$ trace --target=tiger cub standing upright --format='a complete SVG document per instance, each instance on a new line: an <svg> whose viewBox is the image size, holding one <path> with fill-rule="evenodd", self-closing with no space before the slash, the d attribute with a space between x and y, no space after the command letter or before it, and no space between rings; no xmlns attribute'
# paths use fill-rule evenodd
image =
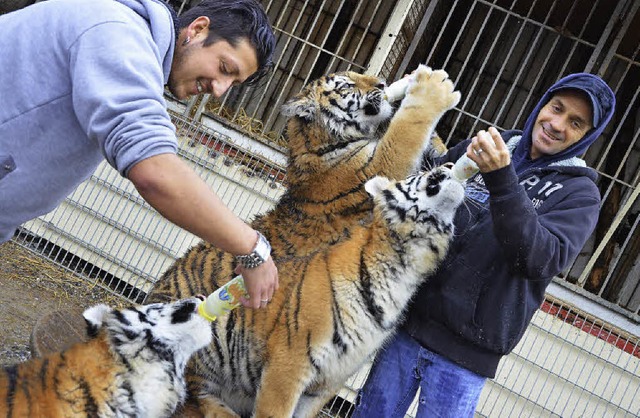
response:
<svg viewBox="0 0 640 418"><path fill-rule="evenodd" d="M206 417L258 416L263 417L312 417L392 331L423 275L434 269L445 254L452 228L447 217L456 209L459 198L443 199L438 211L422 212L420 205L429 206L441 197L441 190L456 189L445 167L385 189L379 179L369 184L369 191L378 196L381 207L372 215L373 202L364 187L367 181L377 176L402 180L418 169L421 157L430 145L430 138L438 119L461 99L445 72L421 66L412 74L407 93L395 115L383 94L384 83L376 77L347 72L323 77L311 83L282 108L288 117L287 133L289 145L288 189L273 210L253 221L252 226L263 233L272 244L272 257L278 267L280 286L268 308L259 310L239 309L213 323L214 342L194 356L188 369L189 391ZM150 295L151 300L175 299L194 292L209 293L233 277L234 257L202 242L191 249L166 272ZM425 238L416 229L434 236ZM412 186L418 183L427 189Z"/></svg>

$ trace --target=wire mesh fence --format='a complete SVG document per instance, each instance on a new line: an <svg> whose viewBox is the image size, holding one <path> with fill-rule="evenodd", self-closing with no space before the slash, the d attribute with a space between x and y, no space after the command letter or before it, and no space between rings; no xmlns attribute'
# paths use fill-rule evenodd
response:
<svg viewBox="0 0 640 418"><path fill-rule="evenodd" d="M143 301L156 280L173 262L198 240L195 236L166 221L141 198L131 183L122 177L108 163L103 163L90 178L81 185L53 212L24 224L16 241L62 264L74 272L98 282L127 298L139 302ZM286 187L283 167L237 144L227 135L180 115L173 115L180 147L179 154L238 216L247 220L271 207ZM282 156L281 151L271 148L273 156Z"/></svg>
<svg viewBox="0 0 640 418"><path fill-rule="evenodd" d="M629 335L563 301L548 297L536 314L526 334L513 353L502 361L495 380L485 387L477 412L480 416L501 417L505 416L534 417L548 416L571 417L636 417L640 409L638 397L640 389L640 348L637 336Z"/></svg>

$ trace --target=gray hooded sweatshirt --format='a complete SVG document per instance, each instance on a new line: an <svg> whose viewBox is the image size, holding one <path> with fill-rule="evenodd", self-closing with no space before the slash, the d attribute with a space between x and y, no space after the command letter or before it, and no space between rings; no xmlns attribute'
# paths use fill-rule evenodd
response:
<svg viewBox="0 0 640 418"><path fill-rule="evenodd" d="M0 17L0 183L0 242L10 239L18 225L52 210L80 183L89 177L104 158L125 177L132 166L150 156L178 151L175 131L166 109L163 93L170 71L176 36L171 12L160 0L48 0Z"/></svg>

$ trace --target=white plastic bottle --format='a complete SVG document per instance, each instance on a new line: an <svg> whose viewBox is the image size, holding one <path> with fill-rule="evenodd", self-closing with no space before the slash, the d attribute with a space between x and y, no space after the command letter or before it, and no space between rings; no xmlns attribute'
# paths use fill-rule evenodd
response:
<svg viewBox="0 0 640 418"><path fill-rule="evenodd" d="M460 181L464 181L468 179L477 173L479 169L476 163L472 160L464 153L455 163L452 169L452 173L453 177Z"/></svg>
<svg viewBox="0 0 640 418"><path fill-rule="evenodd" d="M386 87L384 91L387 101L392 103L400 100L405 97L406 92L409 82L409 77L405 77L398 80Z"/></svg>
<svg viewBox="0 0 640 418"><path fill-rule="evenodd" d="M240 299L248 296L242 275L238 275L221 287L209 295L198 307L198 311L201 316L210 321L215 321L217 317L224 315L240 305Z"/></svg>

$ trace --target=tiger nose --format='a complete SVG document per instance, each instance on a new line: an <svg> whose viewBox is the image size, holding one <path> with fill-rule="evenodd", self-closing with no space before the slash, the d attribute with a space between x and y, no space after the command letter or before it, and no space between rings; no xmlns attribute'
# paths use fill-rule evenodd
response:
<svg viewBox="0 0 640 418"><path fill-rule="evenodd" d="M443 166L447 168L452 169L454 167L454 163L450 162L446 162L448 163L444 163Z"/></svg>

